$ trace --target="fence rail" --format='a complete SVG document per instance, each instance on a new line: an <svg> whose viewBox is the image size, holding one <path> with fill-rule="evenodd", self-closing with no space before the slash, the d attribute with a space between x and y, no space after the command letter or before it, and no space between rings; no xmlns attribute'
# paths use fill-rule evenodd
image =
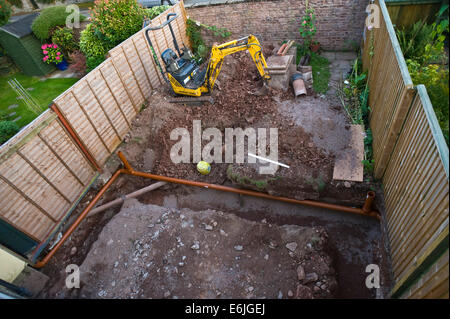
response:
<svg viewBox="0 0 450 319"><path fill-rule="evenodd" d="M0 219L16 229L36 243L42 246L55 231L74 206L91 183L98 171L121 142L131 127L131 122L151 95L151 91L164 83L161 74L154 63L143 29L111 50L107 59L96 68L55 99L51 110L47 110L35 120L0 148ZM189 44L186 34L186 15L182 1L152 20L152 25L158 25L165 21L167 13L177 13L178 17L172 24L177 42ZM162 51L169 47L173 49L173 42L167 26L155 32L150 32L156 56L160 57Z"/></svg>
<svg viewBox="0 0 450 319"><path fill-rule="evenodd" d="M380 7L382 15L380 27L368 32L365 39L363 58L363 66L368 72L368 81L370 90L369 103L372 108L369 121L373 136L373 150L375 162L375 177L382 179L386 206L386 218L395 284L392 292L394 296L422 297L436 295L420 290L429 288L422 279L433 275L425 272L425 265L437 265L436 256L443 252L442 240L448 242L449 190L449 175L448 150L424 85L414 87L396 37L384 0L376 1ZM448 295L448 274L433 283L440 287L447 287ZM428 271L442 271L436 267Z"/></svg>

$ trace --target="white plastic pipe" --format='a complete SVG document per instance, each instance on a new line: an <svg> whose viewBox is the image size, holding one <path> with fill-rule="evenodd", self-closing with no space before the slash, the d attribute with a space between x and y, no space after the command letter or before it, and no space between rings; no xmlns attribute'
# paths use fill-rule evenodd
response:
<svg viewBox="0 0 450 319"><path fill-rule="evenodd" d="M143 194L156 189L168 183L166 182L157 182L155 183L138 190L124 196L118 198L114 200L91 210L87 216L88 217L92 216L98 213L115 206L119 205L123 203L125 199L138 197L139 196Z"/></svg>

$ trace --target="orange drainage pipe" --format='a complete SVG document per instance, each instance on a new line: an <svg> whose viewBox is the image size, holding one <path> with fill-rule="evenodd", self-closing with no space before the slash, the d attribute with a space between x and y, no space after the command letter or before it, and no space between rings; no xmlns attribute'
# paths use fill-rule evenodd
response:
<svg viewBox="0 0 450 319"><path fill-rule="evenodd" d="M275 196L260 192L230 187L219 185L180 179L151 174L137 171L134 171L122 153L119 150L118 155L124 164L125 168L125 174L148 178L168 182L186 185L213 189L223 191L245 195L281 201L289 203L304 205L321 208L340 211L373 217L379 219L379 214L371 209L372 203L375 196L375 192L369 192L363 209L361 208L356 208L332 204L309 200L299 200L283 197Z"/></svg>
<svg viewBox="0 0 450 319"><path fill-rule="evenodd" d="M95 167L97 171L101 172L102 170L101 168L96 161L92 156L78 137L75 133L72 128L58 108L54 103L50 107L51 110L55 112L63 125L68 132L69 134L80 148L82 152L87 158L90 163Z"/></svg>
<svg viewBox="0 0 450 319"><path fill-rule="evenodd" d="M158 180L168 182L205 188L223 191L245 195L291 203L345 212L376 218L380 219L379 213L371 209L372 202L375 196L375 192L369 192L367 196L366 201L363 208L356 208L307 200L298 200L284 197L280 197L254 191L241 189L219 185L168 177L141 172L133 170L122 152L118 151L118 156L122 161L125 168L117 170L90 203L82 212L50 252L40 261L32 267L41 268L46 265L51 258L84 219L106 191L118 177L121 174L125 174Z"/></svg>

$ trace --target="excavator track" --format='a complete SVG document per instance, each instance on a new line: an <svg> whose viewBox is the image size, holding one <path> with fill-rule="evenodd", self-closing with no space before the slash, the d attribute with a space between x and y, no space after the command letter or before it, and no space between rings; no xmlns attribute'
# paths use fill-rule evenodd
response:
<svg viewBox="0 0 450 319"><path fill-rule="evenodd" d="M214 100L212 96L189 97L183 97L185 96L182 97L172 98L168 101L171 103L183 104L189 106L201 106L205 104L213 104Z"/></svg>

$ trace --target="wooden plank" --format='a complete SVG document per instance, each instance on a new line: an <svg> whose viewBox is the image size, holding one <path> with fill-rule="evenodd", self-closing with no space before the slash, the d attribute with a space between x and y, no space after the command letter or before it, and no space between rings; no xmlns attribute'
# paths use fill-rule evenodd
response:
<svg viewBox="0 0 450 319"><path fill-rule="evenodd" d="M364 131L362 125L351 125L350 130L351 136L345 152L341 153L339 157L336 159L333 172L333 179L337 180L341 180L361 182L363 181L363 164L362 162L364 158Z"/></svg>

